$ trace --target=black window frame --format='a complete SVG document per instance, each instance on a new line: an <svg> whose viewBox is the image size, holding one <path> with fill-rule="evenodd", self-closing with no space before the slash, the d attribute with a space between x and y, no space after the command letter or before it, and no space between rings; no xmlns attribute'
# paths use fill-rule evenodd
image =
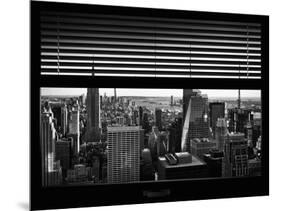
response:
<svg viewBox="0 0 281 211"><path fill-rule="evenodd" d="M111 6L60 3L31 1L31 67L30 76L31 82L30 91L31 95L30 122L30 206L30 210L61 208L110 205L170 201L203 199L237 197L267 195L269 194L269 17L260 15L231 14L225 13L203 12L175 10L142 8ZM40 87L87 87L110 88L169 88L174 89L178 88L219 89L257 89L261 90L262 104L262 137L263 141L262 152L262 176L255 177L235 178L197 179L176 181L154 182L145 182L133 184L118 184L90 186L56 187L43 188L41 182L40 128ZM96 10L107 12L112 11L122 14L137 14L145 16L150 16L153 14L163 17L184 17L189 18L255 22L261 24L261 58L262 74L261 79L242 80L232 79L209 79L179 78L150 78L128 77L103 77L79 76L79 80L76 76L48 76L40 74L40 12L41 10L76 11L80 11L90 12ZM146 196L147 191L159 193L161 197L150 198Z"/></svg>

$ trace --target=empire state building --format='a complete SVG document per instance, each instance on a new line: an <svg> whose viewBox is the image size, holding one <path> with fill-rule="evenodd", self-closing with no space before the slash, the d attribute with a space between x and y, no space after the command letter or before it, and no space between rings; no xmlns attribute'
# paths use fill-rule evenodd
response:
<svg viewBox="0 0 281 211"><path fill-rule="evenodd" d="M99 131L100 125L100 112L99 93L99 89L97 88L88 88L87 91L87 99L86 103L87 115L87 123L86 138L86 142L96 142L100 141L100 129Z"/></svg>

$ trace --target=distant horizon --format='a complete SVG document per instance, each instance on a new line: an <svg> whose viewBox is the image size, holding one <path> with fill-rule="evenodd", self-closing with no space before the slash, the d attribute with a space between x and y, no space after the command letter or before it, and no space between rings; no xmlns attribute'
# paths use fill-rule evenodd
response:
<svg viewBox="0 0 281 211"><path fill-rule="evenodd" d="M60 95L53 94L49 95L40 95L43 97L78 97L82 95L74 95L70 94L66 95ZM165 97L169 98L172 96L135 96L131 95L133 96L128 95L128 96L119 95L116 97L148 97L157 98L161 98ZM218 97L212 96L210 97L208 96L209 99L237 99L237 97L220 96ZM246 97L241 96L241 98L246 99L252 99L261 98L257 96L252 96ZM172 97L181 98L178 96L174 96ZM104 95L99 95L102 96ZM109 97L111 97L110 95Z"/></svg>
<svg viewBox="0 0 281 211"><path fill-rule="evenodd" d="M116 88L117 96L128 97L172 97L170 96L179 97L183 97L183 89L140 89ZM45 87L41 89L41 96L79 96L83 94L87 95L87 88L49 88ZM231 89L233 90L208 89L199 89L202 94L207 94L208 98L238 98L238 90ZM261 90L240 90L241 98L261 98ZM114 88L99 88L99 95L104 97L104 92L108 96L114 96Z"/></svg>

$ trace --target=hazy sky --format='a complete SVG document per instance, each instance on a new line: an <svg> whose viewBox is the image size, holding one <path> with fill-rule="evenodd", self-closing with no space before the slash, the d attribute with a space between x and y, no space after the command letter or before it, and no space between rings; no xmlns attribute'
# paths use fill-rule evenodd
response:
<svg viewBox="0 0 281 211"><path fill-rule="evenodd" d="M182 97L183 91L182 89L131 89L117 88L117 96L170 96L172 95L176 97ZM87 90L86 88L41 88L41 95L77 95L86 94ZM238 97L238 90L229 90L207 89L200 89L202 93L203 94L207 94L209 98L210 97L212 98L219 97ZM241 90L241 97L260 97L260 90ZM112 88L100 88L99 90L99 94L103 96L105 92L107 96L111 96L114 95L114 89Z"/></svg>

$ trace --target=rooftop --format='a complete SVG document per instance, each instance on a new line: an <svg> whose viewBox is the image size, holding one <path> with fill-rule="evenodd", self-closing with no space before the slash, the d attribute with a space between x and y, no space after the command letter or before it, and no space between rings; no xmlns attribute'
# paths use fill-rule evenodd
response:
<svg viewBox="0 0 281 211"><path fill-rule="evenodd" d="M112 132L127 131L134 131L143 129L140 127L142 126L118 126L114 127L110 126L108 127L107 128L108 132Z"/></svg>
<svg viewBox="0 0 281 211"><path fill-rule="evenodd" d="M166 168L177 168L186 167L197 166L201 166L206 165L205 162L202 161L198 158L192 155L192 162L190 163L185 163L173 165L169 165L169 163L167 162L165 157L160 157L158 158L160 163L160 165L161 165Z"/></svg>

